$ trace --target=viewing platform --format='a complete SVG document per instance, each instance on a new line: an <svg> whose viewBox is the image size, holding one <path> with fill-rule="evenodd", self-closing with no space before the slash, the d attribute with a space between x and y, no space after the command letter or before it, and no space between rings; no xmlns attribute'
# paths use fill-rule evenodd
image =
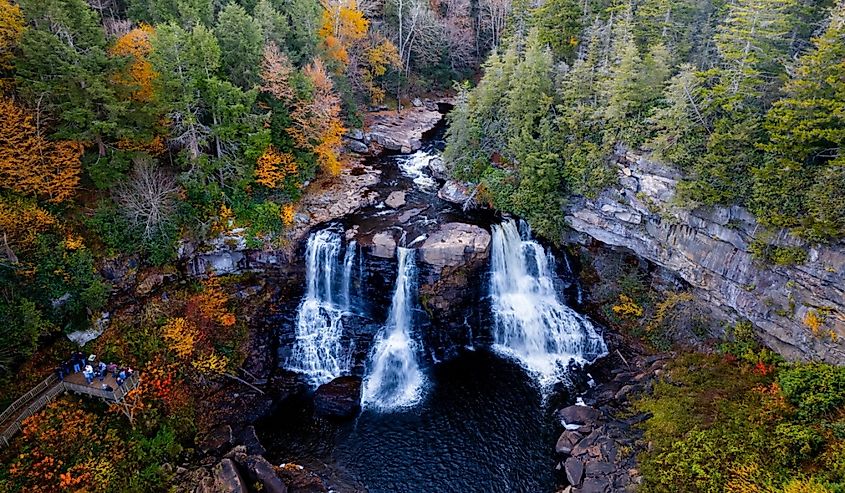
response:
<svg viewBox="0 0 845 493"><path fill-rule="evenodd" d="M11 438L21 430L23 421L40 410L62 393L70 392L101 400L108 403L121 403L129 392L137 387L139 383L138 375L134 374L127 378L122 385L118 385L113 375L109 374L101 381L96 377L91 384L87 383L81 371L67 376L62 381L54 374L44 380L9 406L0 416L0 447L9 445ZM103 389L104 385L109 387L113 390Z"/></svg>

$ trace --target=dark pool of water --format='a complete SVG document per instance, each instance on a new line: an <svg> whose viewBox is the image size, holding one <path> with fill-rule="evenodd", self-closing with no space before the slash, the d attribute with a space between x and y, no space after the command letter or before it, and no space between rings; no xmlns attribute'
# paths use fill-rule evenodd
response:
<svg viewBox="0 0 845 493"><path fill-rule="evenodd" d="M428 381L426 398L416 408L384 414L365 410L355 421L337 422L314 418L307 395L297 402L289 402L261 427L259 433L268 450L268 456L274 463L295 462L316 471L340 491L447 493L548 492L554 489L553 421L541 401L540 393L532 379L515 363L483 349L461 351L458 356L427 369Z"/></svg>

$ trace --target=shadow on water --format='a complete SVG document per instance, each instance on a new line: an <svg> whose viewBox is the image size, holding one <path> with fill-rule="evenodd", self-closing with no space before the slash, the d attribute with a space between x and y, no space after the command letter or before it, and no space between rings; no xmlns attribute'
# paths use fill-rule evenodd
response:
<svg viewBox="0 0 845 493"><path fill-rule="evenodd" d="M544 407L536 383L520 366L485 349L475 351L464 350L455 357L429 369L430 383L424 401L415 407L398 412L384 413L365 411L354 421L338 422L315 417L309 396L302 396L286 403L260 427L262 440L270 451L267 456L275 463L295 462L315 470L339 491L402 492L550 492L554 487L553 424Z"/></svg>

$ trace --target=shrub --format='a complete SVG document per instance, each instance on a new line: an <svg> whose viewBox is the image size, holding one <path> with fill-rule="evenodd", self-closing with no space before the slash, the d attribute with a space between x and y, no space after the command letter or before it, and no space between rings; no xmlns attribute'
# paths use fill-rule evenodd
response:
<svg viewBox="0 0 845 493"><path fill-rule="evenodd" d="M832 412L845 403L845 368L819 363L801 363L792 366L780 372L779 377L779 383L787 400L798 408L798 416L806 420L811 420Z"/></svg>

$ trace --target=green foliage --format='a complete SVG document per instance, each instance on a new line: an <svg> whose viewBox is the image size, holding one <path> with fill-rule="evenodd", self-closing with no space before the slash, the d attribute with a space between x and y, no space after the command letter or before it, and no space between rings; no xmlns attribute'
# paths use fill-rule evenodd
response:
<svg viewBox="0 0 845 493"><path fill-rule="evenodd" d="M829 424L818 421L819 413L811 412L817 421L808 421L800 404L813 396L835 390L818 382L830 382L832 374L841 373L838 368L823 364L786 366L776 373L775 367L762 363L733 362L715 355L684 354L670 364L667 378L655 385L653 395L641 397L635 405L639 411L652 413L653 417L642 424L650 448L637 458L643 477L642 489L652 492L698 492L751 491L766 492L829 491L825 489L799 489L797 485L826 485L836 492L845 486L838 464L844 459L842 438L830 433L829 429L839 426L839 420ZM823 407L829 411L840 408L845 401L824 399ZM791 386L782 391L774 381ZM796 380L803 383L797 385L799 396L793 395ZM816 400L811 407L816 408L823 402Z"/></svg>
<svg viewBox="0 0 845 493"><path fill-rule="evenodd" d="M264 39L261 25L240 6L234 3L228 3L219 14L215 32L221 49L221 64L230 82L244 89L249 89L258 83L260 64ZM276 27L277 32L281 28Z"/></svg>
<svg viewBox="0 0 845 493"><path fill-rule="evenodd" d="M806 364L797 364L790 368L780 372L778 381L786 398L797 407L799 417L806 420L810 420L828 415L842 406L845 401L845 368L818 363L808 363Z"/></svg>
<svg viewBox="0 0 845 493"><path fill-rule="evenodd" d="M0 375L7 373L31 356L37 348L39 340L43 335L55 332L55 325L42 314L35 302L20 296L18 300L0 301L0 317L4 322L0 327Z"/></svg>
<svg viewBox="0 0 845 493"><path fill-rule="evenodd" d="M763 240L757 239L749 244L749 251L755 259L774 264L786 266L800 264L806 262L808 254L804 248L796 246L786 246L772 245Z"/></svg>

